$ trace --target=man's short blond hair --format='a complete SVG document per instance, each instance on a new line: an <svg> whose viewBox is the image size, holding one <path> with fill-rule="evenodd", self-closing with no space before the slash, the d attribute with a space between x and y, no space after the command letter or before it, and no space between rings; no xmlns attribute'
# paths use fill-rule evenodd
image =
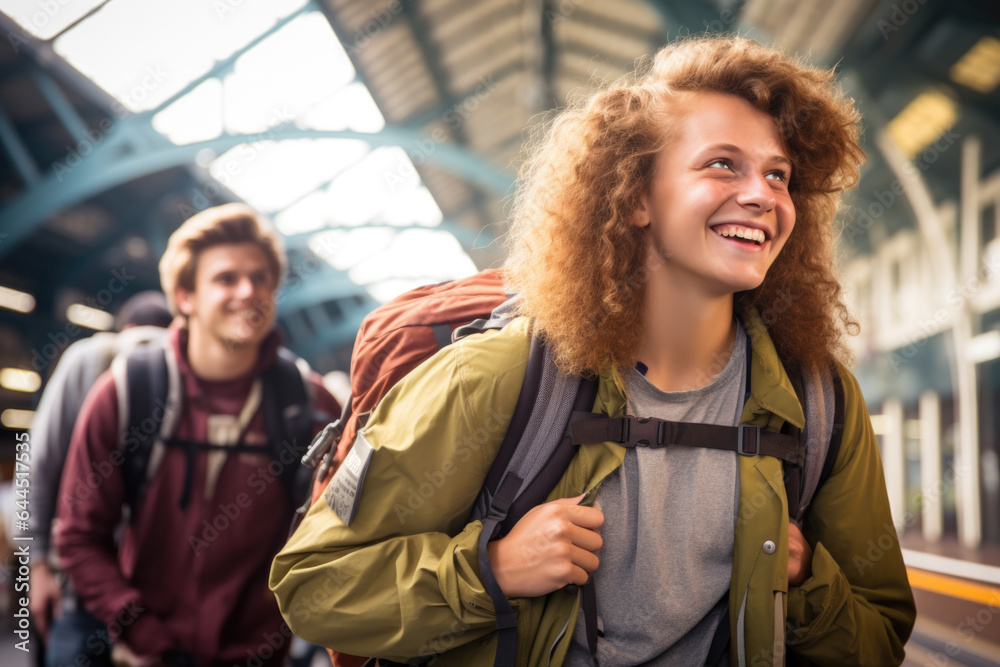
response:
<svg viewBox="0 0 1000 667"><path fill-rule="evenodd" d="M265 254L275 279L275 289L279 286L284 272L286 260L281 240L273 226L262 216L246 204L231 203L210 208L200 212L188 219L170 236L167 248L159 263L161 285L171 312L175 315L179 314L175 297L177 288L194 291L198 258L201 252L208 248L220 245L251 243L259 247Z"/></svg>

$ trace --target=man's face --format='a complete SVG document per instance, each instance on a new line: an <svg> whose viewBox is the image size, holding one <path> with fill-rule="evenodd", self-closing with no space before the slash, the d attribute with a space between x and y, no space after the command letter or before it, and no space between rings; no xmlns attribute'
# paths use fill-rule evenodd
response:
<svg viewBox="0 0 1000 667"><path fill-rule="evenodd" d="M179 310L188 317L188 326L193 335L217 340L230 347L240 347L259 344L267 334L273 322L275 307L274 302L276 279L262 249L252 243L213 246L203 251L198 256L193 292L178 288L175 297Z"/></svg>
<svg viewBox="0 0 1000 667"><path fill-rule="evenodd" d="M643 207L636 213L636 224L647 228L650 250L664 257L670 280L680 289L693 289L713 297L758 287L794 228L795 212L788 188L792 168L774 120L738 96L711 92L693 94L681 119L676 137L656 156L655 171L649 193L643 197Z"/></svg>

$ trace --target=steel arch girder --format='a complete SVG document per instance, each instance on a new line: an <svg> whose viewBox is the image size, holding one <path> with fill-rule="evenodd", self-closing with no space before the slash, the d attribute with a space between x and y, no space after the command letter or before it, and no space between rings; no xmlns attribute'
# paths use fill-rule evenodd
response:
<svg viewBox="0 0 1000 667"><path fill-rule="evenodd" d="M432 162L472 182L505 196L514 181L513 176L464 148L449 144L437 144L420 132L391 127L374 134L345 130L317 130L280 126L258 134L223 135L212 140L181 146L166 146L144 150L124 157L116 157L112 154L121 148L117 141L99 146L67 174L50 174L0 211L0 226L8 235L0 247L0 258L11 251L26 237L56 212L103 192L146 175L172 168L193 164L198 153L207 149L219 154L240 145L254 142L328 138L360 140L376 146L399 146L422 161Z"/></svg>
<svg viewBox="0 0 1000 667"><path fill-rule="evenodd" d="M309 339L308 343L295 345L298 354L312 363L322 354L354 342L363 320L367 313L360 311L350 313L343 321L324 328Z"/></svg>
<svg viewBox="0 0 1000 667"><path fill-rule="evenodd" d="M360 294L367 295L364 286L352 282L344 272L328 267L328 268L301 276L300 280L294 284L283 287L276 300L276 304L279 316L284 315L328 301L349 298Z"/></svg>

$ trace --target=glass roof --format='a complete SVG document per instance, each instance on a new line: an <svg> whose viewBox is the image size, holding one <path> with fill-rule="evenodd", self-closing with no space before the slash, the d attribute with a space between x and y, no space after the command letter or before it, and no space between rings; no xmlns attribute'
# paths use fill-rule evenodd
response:
<svg viewBox="0 0 1000 667"><path fill-rule="evenodd" d="M63 0L44 2L37 0L4 0L0 5L3 12L15 20L31 34L41 39L50 39L108 0Z"/></svg>
<svg viewBox="0 0 1000 667"><path fill-rule="evenodd" d="M52 38L55 51L134 113L147 115L152 128L176 146L208 142L226 135L249 135L246 142L217 155L212 149L201 152L196 164L248 203L269 216L285 235L312 233L337 234L338 253L320 255L382 301L418 284L465 276L477 269L452 233L439 228L443 215L402 147L371 145L365 140L332 138L273 140L269 131L276 127L375 134L385 127L384 119L322 13L307 0L280 0L208 3L203 0L122 0L51 3L59 9L39 27L37 0L0 0L0 8L42 39Z"/></svg>

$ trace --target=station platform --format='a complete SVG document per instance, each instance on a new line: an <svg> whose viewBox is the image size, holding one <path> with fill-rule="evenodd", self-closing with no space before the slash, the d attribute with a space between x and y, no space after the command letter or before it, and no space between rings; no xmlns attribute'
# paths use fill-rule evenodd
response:
<svg viewBox="0 0 1000 667"><path fill-rule="evenodd" d="M917 622L907 647L906 667L934 665L940 667L946 665L980 667L1000 665L1000 546L986 545L976 549L968 549L952 538L933 543L909 534L901 540L910 583L913 590L918 612Z"/></svg>

